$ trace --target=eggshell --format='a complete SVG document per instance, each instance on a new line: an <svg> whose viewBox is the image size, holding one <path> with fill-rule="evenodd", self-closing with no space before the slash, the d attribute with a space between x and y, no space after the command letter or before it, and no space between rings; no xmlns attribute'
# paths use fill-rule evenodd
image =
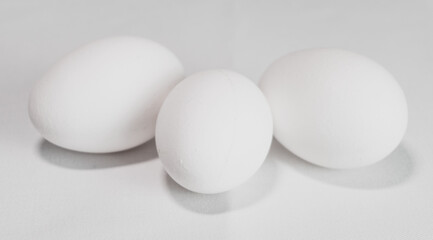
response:
<svg viewBox="0 0 433 240"><path fill-rule="evenodd" d="M272 141L272 118L270 110L265 98L257 86L247 78L237 73L227 70L211 70L194 74L186 78L172 90L166 99L161 109L157 120L156 133L156 143L159 155L167 173L178 183L189 190L201 193L217 193L229 190L243 183L257 171L265 159Z"/></svg>
<svg viewBox="0 0 433 240"><path fill-rule="evenodd" d="M406 129L408 116L406 100L402 90L391 74L378 64L368 58L348 51L336 49L310 49L289 54L273 63L265 73L261 81L260 86L267 98L271 107L274 119L274 134L278 141L297 156L317 165L332 168L353 168L372 164L384 158L396 148L402 139Z"/></svg>
<svg viewBox="0 0 433 240"><path fill-rule="evenodd" d="M72 52L52 67L44 77L36 83L30 95L29 104L29 115L35 127L45 139L61 147L78 151L98 153L121 151L141 144L153 138L157 114L165 96L183 77L183 67L175 55L169 50L157 43L149 40L135 37L122 36L103 39L85 45Z"/></svg>

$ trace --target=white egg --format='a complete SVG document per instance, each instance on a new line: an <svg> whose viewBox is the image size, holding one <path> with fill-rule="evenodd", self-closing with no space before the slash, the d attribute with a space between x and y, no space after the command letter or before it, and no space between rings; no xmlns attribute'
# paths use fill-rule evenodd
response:
<svg viewBox="0 0 433 240"><path fill-rule="evenodd" d="M78 151L99 153L120 151L134 147L145 142L154 136L157 113L166 95L183 77L183 67L175 55L166 48L155 42L145 39L134 37L122 36L103 39L82 46L65 57L60 61L40 80L36 83L30 95L29 104L29 115L35 127L45 139L61 147Z"/></svg>
<svg viewBox="0 0 433 240"><path fill-rule="evenodd" d="M189 190L201 193L217 193L229 190L243 183L257 171L265 159L272 141L272 118L270 110L265 98L257 86L247 78L237 73L226 70L211 70L194 74L188 77L175 87L166 98L158 116L156 130L156 143L159 155L167 173L178 183Z"/></svg>
<svg viewBox="0 0 433 240"><path fill-rule="evenodd" d="M273 63L265 73L261 81L260 86L268 100L273 113L274 123L274 135L279 142L296 155L310 162L321 166L338 169L359 167L372 164L384 158L396 148L402 139L407 125L407 106L404 93L391 74L378 64L368 58L348 51L336 49L311 49L291 53Z"/></svg>

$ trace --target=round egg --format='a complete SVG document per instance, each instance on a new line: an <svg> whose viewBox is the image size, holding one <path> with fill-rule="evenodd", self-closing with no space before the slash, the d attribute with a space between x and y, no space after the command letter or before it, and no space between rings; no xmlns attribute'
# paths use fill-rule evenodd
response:
<svg viewBox="0 0 433 240"><path fill-rule="evenodd" d="M408 116L406 99L402 90L392 75L381 66L368 58L352 52L338 49L312 49L295 52L287 55L278 60L267 69L259 85L269 102L274 117L274 135L279 142L289 150L301 158L310 162L324 167L341 169L359 167L372 164L384 158L396 148L402 139L406 129Z"/></svg>
<svg viewBox="0 0 433 240"><path fill-rule="evenodd" d="M244 76L228 70L210 70L193 74L182 81L170 92L161 108L157 121L155 138L159 156L167 172L177 183L190 190L201 193L217 193L229 190L243 183L257 171L265 159L271 144L272 136L272 118L270 109L264 96L256 85Z"/></svg>
<svg viewBox="0 0 433 240"><path fill-rule="evenodd" d="M29 115L35 127L45 139L54 144L72 150L95 153L102 153L119 151L131 148L141 144L154 137L156 118L161 105L166 95L183 77L183 68L177 57L169 50L156 42L138 37L120 36L100 40L84 45L66 56L51 68L42 79L37 82L31 92L29 102Z"/></svg>

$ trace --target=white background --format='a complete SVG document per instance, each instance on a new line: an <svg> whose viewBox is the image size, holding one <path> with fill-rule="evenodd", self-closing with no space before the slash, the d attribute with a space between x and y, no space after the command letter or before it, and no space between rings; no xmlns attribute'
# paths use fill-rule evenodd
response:
<svg viewBox="0 0 433 240"><path fill-rule="evenodd" d="M58 1L38 0L0 0L0 239L222 239L433 239L433 1L318 1L168 1L96 0ZM243 186L225 194L201 195L186 191L169 179L157 158L153 141L128 152L103 155L84 154L64 150L43 141L27 118L27 99L31 86L60 57L84 43L103 37L120 34L143 36L158 41L174 51L184 63L187 73L214 68L229 68L244 74L256 82L269 64L278 57L291 51L312 47L339 47L365 54L380 63L393 73L405 92L409 106L409 127L404 141L392 155L378 164L361 169L341 171L329 170L311 165L295 157L274 141L269 157L259 172Z"/></svg>

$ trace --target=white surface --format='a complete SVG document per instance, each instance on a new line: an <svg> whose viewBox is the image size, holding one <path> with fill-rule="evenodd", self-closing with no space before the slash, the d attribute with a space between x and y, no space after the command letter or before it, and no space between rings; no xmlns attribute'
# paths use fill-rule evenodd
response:
<svg viewBox="0 0 433 240"><path fill-rule="evenodd" d="M117 36L102 39L83 45L58 61L33 87L29 97L29 116L36 128L46 140L56 145L69 149L83 152L100 153L116 152L132 148L142 144L155 136L156 119L161 105L170 90L185 77L182 65L174 54L170 50L151 40L128 36Z"/></svg>
<svg viewBox="0 0 433 240"><path fill-rule="evenodd" d="M244 76L229 70L219 69L198 72L187 77L172 90L164 101L157 119L155 139L158 155L167 172L176 182L190 190L201 193L221 193L232 189L247 181L258 170L265 160L272 142L273 130L271 110L265 97L256 84Z"/></svg>
<svg viewBox="0 0 433 240"><path fill-rule="evenodd" d="M342 169L362 167L375 163L385 158L399 145L407 128L408 114L406 99L402 90L392 75L384 68L370 59L352 52L333 48L316 48L293 52L275 61L265 72L259 84L269 102L273 114L275 138L290 151L301 158L317 165L331 168Z"/></svg>
<svg viewBox="0 0 433 240"><path fill-rule="evenodd" d="M2 239L105 239L381 239L431 239L433 218L433 67L433 4L430 0L398 1L191 1L99 1L89 0L67 1L31 1L1 0L0 6L0 234ZM202 196L185 191L168 178L159 162L152 142L132 151L109 155L90 155L66 151L44 142L31 125L27 115L27 99L31 86L61 56L83 43L105 36L127 34L148 37L162 43L180 57L188 73L209 68L231 68L257 81L270 63L287 52L310 47L339 47L363 54L377 61L394 75L406 94L409 110L409 127L402 144L389 158L365 169L336 171L319 168L298 159L274 142L269 156L256 176L239 189L222 195Z"/></svg>

